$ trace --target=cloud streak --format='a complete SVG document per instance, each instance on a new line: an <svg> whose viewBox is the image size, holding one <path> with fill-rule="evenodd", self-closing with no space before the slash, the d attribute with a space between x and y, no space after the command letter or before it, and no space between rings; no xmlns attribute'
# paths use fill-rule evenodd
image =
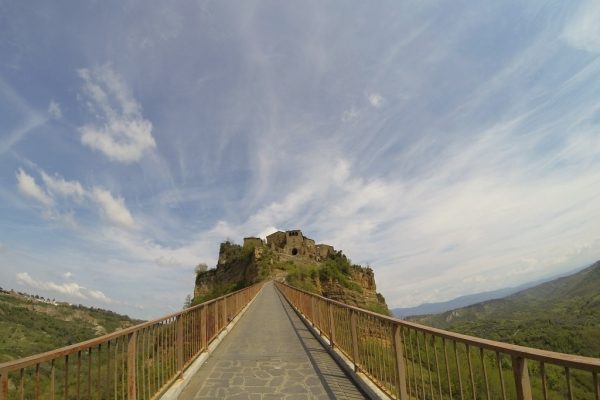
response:
<svg viewBox="0 0 600 400"><path fill-rule="evenodd" d="M100 124L87 124L79 128L82 144L99 151L112 160L125 163L129 163L140 160L144 152L148 151L156 147L156 143L152 133L152 123L143 117L140 104L135 100L119 75L108 64L90 69L85 68L79 70L79 76L84 82L84 90L89 108L97 114Z"/></svg>

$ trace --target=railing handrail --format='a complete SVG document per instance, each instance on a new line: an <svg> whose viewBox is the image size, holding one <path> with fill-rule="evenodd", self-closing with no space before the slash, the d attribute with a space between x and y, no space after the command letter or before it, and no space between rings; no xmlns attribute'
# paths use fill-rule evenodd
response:
<svg viewBox="0 0 600 400"><path fill-rule="evenodd" d="M110 333L81 342L45 352L36 354L2 363L0 363L0 371L10 372L54 359L77 353L82 350L88 349L117 338L123 337L151 326L185 314L198 308L203 307L232 296L249 288L247 287L234 292L219 297L187 308L167 315Z"/></svg>
<svg viewBox="0 0 600 400"><path fill-rule="evenodd" d="M279 281L278 283L292 289L317 298L327 302L397 324L431 334L489 350L498 351L511 355L538 361L554 363L565 366L572 367L592 372L600 372L600 358L596 358L544 350L487 339L448 331L419 324L380 314L325 297L287 284Z"/></svg>

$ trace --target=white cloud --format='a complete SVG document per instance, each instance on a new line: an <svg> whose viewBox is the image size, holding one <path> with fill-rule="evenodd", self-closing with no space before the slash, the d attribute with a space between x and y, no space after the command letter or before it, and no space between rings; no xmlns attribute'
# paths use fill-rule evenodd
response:
<svg viewBox="0 0 600 400"><path fill-rule="evenodd" d="M61 177L56 175L52 177L43 171L41 173L42 179L47 189L52 193L60 195L66 197L73 197L80 200L86 195L86 192L78 181L68 181Z"/></svg>
<svg viewBox="0 0 600 400"><path fill-rule="evenodd" d="M368 96L368 100L371 105L372 106L376 108L380 108L385 100L381 94L377 93L373 93Z"/></svg>
<svg viewBox="0 0 600 400"><path fill-rule="evenodd" d="M106 303L112 303L113 301L101 291L99 290L87 290L86 294L89 298L100 301Z"/></svg>
<svg viewBox="0 0 600 400"><path fill-rule="evenodd" d="M63 274L63 277L66 279L71 279L73 277L73 273L68 271Z"/></svg>
<svg viewBox="0 0 600 400"><path fill-rule="evenodd" d="M17 283L26 286L36 289L49 291L81 299L90 300L97 300L106 303L112 303L113 301L101 291L88 289L75 282L63 282L65 283L46 282L32 278L27 272L20 272L16 274L16 279Z"/></svg>
<svg viewBox="0 0 600 400"><path fill-rule="evenodd" d="M133 97L120 76L108 65L99 67L79 70L79 76L84 80L84 91L88 100L88 104L97 114L100 121L95 124L86 124L80 128L82 143L91 148L100 151L112 160L127 163L140 160L144 152L154 148L156 143L152 134L152 123L143 117L140 105Z"/></svg>
<svg viewBox="0 0 600 400"><path fill-rule="evenodd" d="M128 209L123 198L119 196L115 197L109 190L99 187L87 189L75 180L66 180L58 175L51 176L44 171L40 171L45 188L38 186L34 178L21 169L16 172L19 190L27 196L35 199L47 207L42 214L45 219L53 221L58 221L67 226L74 229L80 228L75 216L75 211L71 209L72 203L56 201L61 197L67 199L74 199L78 206L97 206L99 212L107 221L127 229L137 229L139 226Z"/></svg>
<svg viewBox="0 0 600 400"><path fill-rule="evenodd" d="M51 117L55 119L61 119L62 117L62 111L59 103L53 100L50 101L47 111L50 116Z"/></svg>
<svg viewBox="0 0 600 400"><path fill-rule="evenodd" d="M569 19L562 33L562 38L570 45L579 49L594 53L600 53L600 3L595 0L587 0L582 3L572 18Z"/></svg>
<svg viewBox="0 0 600 400"><path fill-rule="evenodd" d="M33 177L29 175L21 169L19 169L16 174L17 181L17 185L20 192L25 195L32 198L46 206L52 206L53 202L52 198L39 186L38 186Z"/></svg>
<svg viewBox="0 0 600 400"><path fill-rule="evenodd" d="M91 195L96 202L100 205L103 215L110 221L120 226L130 229L134 229L138 228L138 225L133 218L130 212L127 208L122 197L115 197L107 190L96 187L92 190Z"/></svg>

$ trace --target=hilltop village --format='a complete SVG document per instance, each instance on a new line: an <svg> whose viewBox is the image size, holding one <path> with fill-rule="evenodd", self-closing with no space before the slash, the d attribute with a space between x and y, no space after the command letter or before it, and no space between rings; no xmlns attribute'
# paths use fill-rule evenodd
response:
<svg viewBox="0 0 600 400"><path fill-rule="evenodd" d="M220 244L218 263L216 268L197 272L193 303L199 303L262 280L275 279L330 298L386 314L390 313L382 295L376 292L375 276L372 269L353 264L341 251L328 244L318 244L312 239L304 235L301 230L277 231L267 236L265 241L258 237L244 237L242 246L228 241Z"/></svg>

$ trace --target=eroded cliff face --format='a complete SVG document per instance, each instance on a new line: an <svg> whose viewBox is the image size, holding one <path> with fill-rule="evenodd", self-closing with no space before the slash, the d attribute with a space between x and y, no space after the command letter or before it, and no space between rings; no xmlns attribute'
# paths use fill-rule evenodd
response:
<svg viewBox="0 0 600 400"><path fill-rule="evenodd" d="M219 252L219 260L215 269L198 273L194 294L194 303L202 302L242 288L262 280L273 279L284 281L293 286L354 306L389 315L389 310L382 295L377 293L374 274L371 268L352 264L341 251L335 251L328 244L328 252L319 257L309 252L296 252L282 250L278 247L256 238L246 238L243 246L227 242L221 244Z"/></svg>
<svg viewBox="0 0 600 400"><path fill-rule="evenodd" d="M197 273L193 301L196 304L234 291L250 285L259 281L259 272L257 264L257 258L254 249L246 248L229 242L225 242L220 244L219 255L219 260L216 268Z"/></svg>
<svg viewBox="0 0 600 400"><path fill-rule="evenodd" d="M390 315L387 305L383 296L376 291L376 285L372 268L356 268L352 271L350 281L356 283L358 287L350 288L346 287L337 280L320 281L320 294L328 298L358 307L385 314Z"/></svg>

